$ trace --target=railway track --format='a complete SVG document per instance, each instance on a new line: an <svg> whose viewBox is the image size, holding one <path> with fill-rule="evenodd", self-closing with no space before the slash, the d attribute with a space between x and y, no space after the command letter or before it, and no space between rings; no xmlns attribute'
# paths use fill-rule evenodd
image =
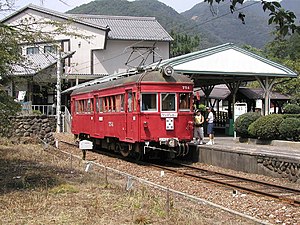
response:
<svg viewBox="0 0 300 225"><path fill-rule="evenodd" d="M249 192L266 196L280 200L296 206L300 206L300 190L292 188L265 182L237 176L229 174L207 170L180 163L172 162L168 162L167 165L162 166L162 165L153 164L150 166L174 173L179 174L186 177L199 180L203 180L225 186L230 187L235 189Z"/></svg>
<svg viewBox="0 0 300 225"><path fill-rule="evenodd" d="M229 174L222 173L200 168L177 162L173 161L172 162L168 162L164 165L163 165L157 163L141 162L138 163L146 166L150 166L154 168L178 174L182 176L198 180L202 180L233 188L233 190L238 190L245 191L261 195L270 197L296 206L300 206L300 190L293 188L278 185L262 181L249 179L250 178L241 177ZM125 159L123 157L114 153L103 152L105 155ZM63 141L59 141L70 146L77 147L79 146L75 144ZM126 157L126 161L136 163L136 161ZM102 151L98 151L96 152L102 153Z"/></svg>

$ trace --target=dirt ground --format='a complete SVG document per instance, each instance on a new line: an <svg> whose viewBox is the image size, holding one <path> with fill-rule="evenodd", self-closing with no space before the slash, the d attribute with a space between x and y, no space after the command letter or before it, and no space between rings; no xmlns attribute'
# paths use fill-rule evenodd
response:
<svg viewBox="0 0 300 225"><path fill-rule="evenodd" d="M217 211L207 209L207 207L196 204L186 203L172 198L167 201L165 197L144 188L137 190L126 191L124 186L111 183L107 183L105 179L100 178L97 174L91 174L85 172L81 162L73 162L71 169L70 166L70 161L66 158L61 157L46 150L37 144L15 145L6 140L0 140L0 224L238 224L229 217ZM239 221L239 224L250 224L247 222Z"/></svg>

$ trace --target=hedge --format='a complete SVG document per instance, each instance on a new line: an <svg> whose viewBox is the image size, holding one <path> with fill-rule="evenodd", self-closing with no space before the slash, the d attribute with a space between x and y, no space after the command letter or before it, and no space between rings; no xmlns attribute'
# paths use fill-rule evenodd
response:
<svg viewBox="0 0 300 225"><path fill-rule="evenodd" d="M284 114L300 114L300 106L296 104L288 104L283 107Z"/></svg>
<svg viewBox="0 0 300 225"><path fill-rule="evenodd" d="M237 133L238 136L243 137L247 137L251 136L248 131L248 129L249 125L255 121L262 116L259 113L255 112L249 112L242 115L237 118L234 124L234 128Z"/></svg>
<svg viewBox="0 0 300 225"><path fill-rule="evenodd" d="M261 117L254 122L250 124L249 128L248 126L248 131L251 136L259 139L270 140L278 139L280 136L279 127L283 121L284 119L282 114L272 114L265 116Z"/></svg>
<svg viewBox="0 0 300 225"><path fill-rule="evenodd" d="M280 134L280 138L285 140L298 141L300 140L300 118L295 118L291 117L283 120L283 122L279 125L278 129Z"/></svg>

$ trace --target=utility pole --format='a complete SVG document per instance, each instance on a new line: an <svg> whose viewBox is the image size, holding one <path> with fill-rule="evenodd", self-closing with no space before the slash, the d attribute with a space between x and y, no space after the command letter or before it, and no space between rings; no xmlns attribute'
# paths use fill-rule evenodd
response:
<svg viewBox="0 0 300 225"><path fill-rule="evenodd" d="M56 109L57 127L57 133L60 133L61 131L61 83L62 67L62 63L61 50L62 49L58 48L57 57L57 83L56 87L57 93L57 105Z"/></svg>

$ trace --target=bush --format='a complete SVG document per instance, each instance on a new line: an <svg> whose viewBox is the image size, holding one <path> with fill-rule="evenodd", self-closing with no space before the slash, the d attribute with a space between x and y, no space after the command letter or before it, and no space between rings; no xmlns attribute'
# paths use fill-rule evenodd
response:
<svg viewBox="0 0 300 225"><path fill-rule="evenodd" d="M242 115L237 118L234 124L234 128L237 133L238 136L243 137L248 137L250 136L248 130L249 125L255 121L262 116L259 113L255 112L249 112Z"/></svg>
<svg viewBox="0 0 300 225"><path fill-rule="evenodd" d="M201 103L198 107L198 108L201 112L205 112L206 110L206 106L202 104Z"/></svg>
<svg viewBox="0 0 300 225"><path fill-rule="evenodd" d="M290 117L283 120L283 122L279 125L278 129L280 133L281 138L287 140L299 141L300 139L300 118L294 118Z"/></svg>
<svg viewBox="0 0 300 225"><path fill-rule="evenodd" d="M32 114L35 115L42 115L42 112L38 110L32 110Z"/></svg>
<svg viewBox="0 0 300 225"><path fill-rule="evenodd" d="M284 119L282 114L272 114L265 116L261 117L251 124L250 125L248 129L249 134L253 137L260 139L268 140L279 139L280 135L279 128L280 125Z"/></svg>
<svg viewBox="0 0 300 225"><path fill-rule="evenodd" d="M288 105L284 106L283 111L284 109L284 114L299 114L300 112L300 106L296 104L286 104Z"/></svg>

